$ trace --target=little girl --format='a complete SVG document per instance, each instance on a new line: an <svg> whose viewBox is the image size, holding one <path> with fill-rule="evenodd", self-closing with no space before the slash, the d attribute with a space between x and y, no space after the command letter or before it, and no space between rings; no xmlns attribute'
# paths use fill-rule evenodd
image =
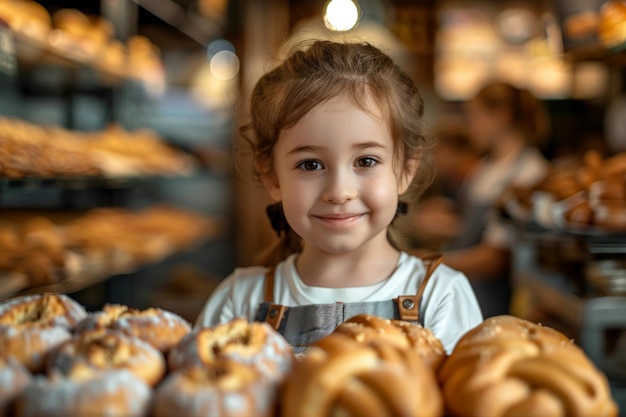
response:
<svg viewBox="0 0 626 417"><path fill-rule="evenodd" d="M430 145L422 133L423 101L414 83L388 56L369 44L316 41L305 50L294 51L280 66L261 77L253 92L251 102L251 123L242 130L254 132L249 141L253 148L258 176L272 198L280 203L268 209L273 226L283 237L264 266L237 269L214 291L197 320L196 326L210 326L241 316L270 323L289 341L297 352L334 330L336 326L354 315L365 313L387 318L417 322L431 329L449 353L463 334L483 319L469 282L464 275L442 264L440 258L422 260L399 250L390 239L388 229L398 212L404 211L398 197L409 192L417 192L427 177L424 152Z"/></svg>

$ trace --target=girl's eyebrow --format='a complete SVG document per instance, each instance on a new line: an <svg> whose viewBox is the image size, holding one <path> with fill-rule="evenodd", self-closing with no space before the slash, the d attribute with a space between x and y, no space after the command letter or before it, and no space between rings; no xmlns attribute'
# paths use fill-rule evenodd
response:
<svg viewBox="0 0 626 417"><path fill-rule="evenodd" d="M319 146L306 145L304 146L299 146L294 148L287 153L287 155L298 154L296 153L314 152L322 150L323 148Z"/></svg>
<svg viewBox="0 0 626 417"><path fill-rule="evenodd" d="M352 147L356 149L361 149L376 148L385 149L388 147L378 142L372 141L368 141L370 142L358 143L353 145Z"/></svg>
<svg viewBox="0 0 626 417"><path fill-rule="evenodd" d="M313 152L320 151L324 149L323 147L310 145L306 145L304 146L300 146L296 147L288 152L287 155L297 154L298 153ZM353 144L352 148L360 150L365 149L373 148L386 149L387 147L380 143L373 141L366 142Z"/></svg>

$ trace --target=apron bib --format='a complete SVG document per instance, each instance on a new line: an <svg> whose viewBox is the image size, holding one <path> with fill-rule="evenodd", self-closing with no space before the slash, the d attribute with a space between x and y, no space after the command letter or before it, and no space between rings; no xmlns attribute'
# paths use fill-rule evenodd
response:
<svg viewBox="0 0 626 417"><path fill-rule="evenodd" d="M425 278L416 290L416 294L399 296L390 300L350 303L339 302L330 304L316 304L290 307L274 303L274 290L275 268L270 268L265 277L264 292L265 301L260 304L254 320L268 323L282 335L293 348L295 353L303 353L307 347L324 337L333 332L336 327L350 318L360 314L368 314L387 319L398 320L403 320L413 323L421 323L419 314L420 304L424 290L434 271L442 262L442 256L438 255L424 259L427 268Z"/></svg>

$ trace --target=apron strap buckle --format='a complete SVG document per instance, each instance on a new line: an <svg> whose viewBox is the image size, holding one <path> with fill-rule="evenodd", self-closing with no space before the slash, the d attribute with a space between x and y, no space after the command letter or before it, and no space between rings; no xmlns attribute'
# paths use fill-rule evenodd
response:
<svg viewBox="0 0 626 417"><path fill-rule="evenodd" d="M266 317L264 321L272 326L274 329L278 331L282 322L285 317L288 307L283 305L275 304L270 304L267 313Z"/></svg>
<svg viewBox="0 0 626 417"><path fill-rule="evenodd" d="M419 321L419 297L416 295L410 295L406 296L400 296L392 300L397 304L400 317L401 320L408 321Z"/></svg>

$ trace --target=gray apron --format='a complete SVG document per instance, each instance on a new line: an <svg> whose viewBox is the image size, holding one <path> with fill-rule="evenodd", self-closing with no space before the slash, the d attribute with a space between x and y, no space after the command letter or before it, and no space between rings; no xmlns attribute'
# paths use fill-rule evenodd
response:
<svg viewBox="0 0 626 417"><path fill-rule="evenodd" d="M286 306L274 303L274 290L275 268L270 268L265 277L264 292L265 301L260 304L255 319L261 322L266 322L283 335L293 348L295 353L303 353L306 348L328 334L332 333L337 326L352 317L361 314L368 314L387 319L403 320L414 323L420 323L420 304L425 287L436 268L442 263L442 257L439 255L424 259L427 268L425 278L416 290L416 294L399 296L391 300L350 303L339 302L330 304L317 304L298 306Z"/></svg>

